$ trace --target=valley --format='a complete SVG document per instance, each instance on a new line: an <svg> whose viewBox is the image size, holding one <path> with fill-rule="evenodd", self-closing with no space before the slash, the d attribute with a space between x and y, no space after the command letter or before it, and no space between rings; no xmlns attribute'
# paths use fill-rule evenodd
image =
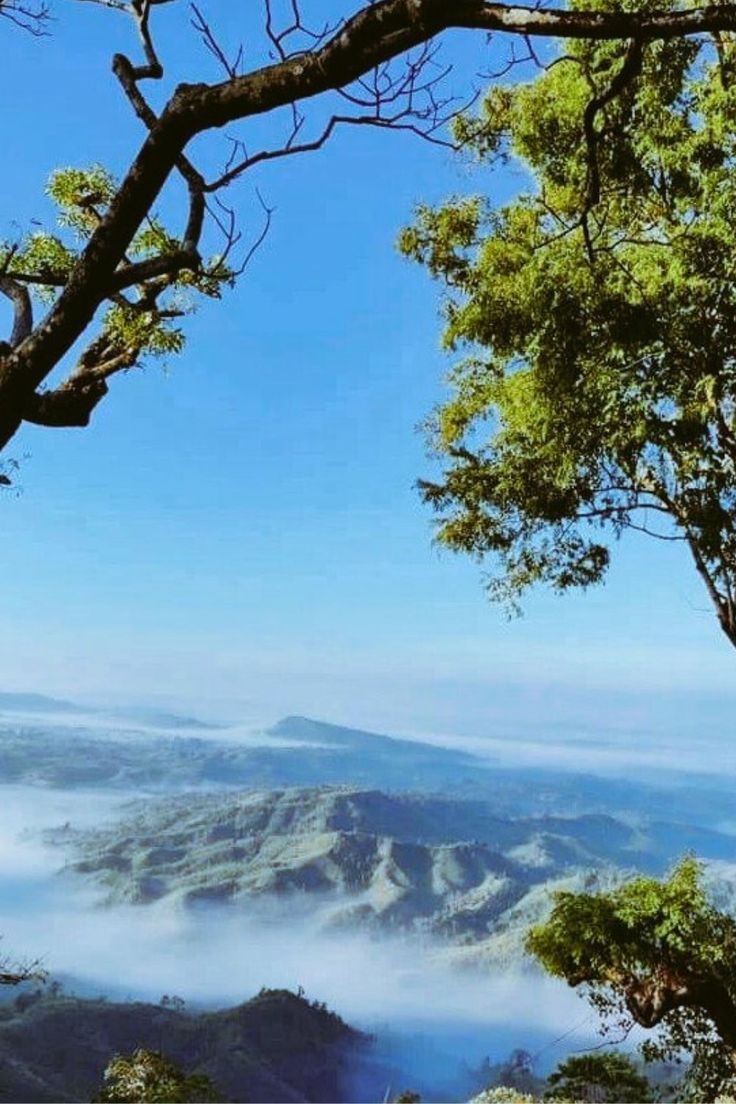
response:
<svg viewBox="0 0 736 1104"><path fill-rule="evenodd" d="M64 1047L50 1050L47 1069L32 1054L39 1031L60 1039L73 1019L90 1050L87 1078L112 1049L154 1039L163 1016L172 1054L194 1053L203 1069L216 1069L232 1100L375 1100L379 1081L422 1087L424 1099L462 1099L478 1088L466 1070L503 1061L514 1046L528 1046L545 1068L571 1045L591 1045L596 1026L567 987L541 975L523 951L526 929L548 914L555 890L608 889L636 871L661 875L683 852L694 851L705 863L709 892L720 907L736 910L735 838L727 828L734 820L729 780L667 773L638 778L505 765L489 754L371 733L295 716L258 729L226 728L161 713L98 714L35 699L18 711L0 702L0 927L6 947L27 958L37 956L70 995L38 998L19 1010L9 1001L0 1024L0 1066L14 1072L18 1100L86 1099L81 1080L67 1097L60 1095ZM237 1036L238 1009L262 988L290 992L308 1020L324 1000L358 1032L334 1050L315 1051L321 1082L290 1081L286 1068L236 1043L258 1095L230 1077L222 1048ZM187 1010L159 1007L162 992L183 996Z"/></svg>
<svg viewBox="0 0 736 1104"><path fill-rule="evenodd" d="M224 904L252 912L269 903L272 909L295 910L324 929L356 929L376 932L415 931L453 945L479 944L491 960L501 932L514 947L520 963L524 930L536 919L555 890L610 883L634 871L662 874L677 854L692 849L704 859L724 861L733 857L733 837L714 831L654 821L633 825L604 814L510 818L498 815L489 801L336 787L321 787L178 796L133 804L119 821L107 827L75 830L70 826L47 832L44 838L68 856L65 870L99 886L105 903L145 905L164 900L185 907Z"/></svg>

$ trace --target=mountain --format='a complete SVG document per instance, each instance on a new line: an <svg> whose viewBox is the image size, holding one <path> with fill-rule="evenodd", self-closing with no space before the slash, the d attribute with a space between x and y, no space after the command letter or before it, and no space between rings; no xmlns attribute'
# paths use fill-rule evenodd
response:
<svg viewBox="0 0 736 1104"><path fill-rule="evenodd" d="M349 782L393 788L439 789L448 778L469 784L483 762L470 754L291 718L245 739L156 734L106 723L76 721L74 725L27 723L0 724L0 778L5 783L27 783L69 789L82 787L177 790L194 786L275 786Z"/></svg>
<svg viewBox="0 0 736 1104"><path fill-rule="evenodd" d="M548 901L550 887L588 882L592 874L609 878L633 869L661 873L681 851L693 849L707 859L726 860L733 855L734 838L706 830L661 823L633 826L606 816L503 818L490 803L417 794L391 794L345 786L198 795L135 803L127 817L110 827L76 830L68 826L46 834L45 839L72 852L67 869L104 885L106 901L145 904L168 897L183 904L265 902L292 898L323 925L382 930L413 929L468 943L521 924L521 917Z"/></svg>
<svg viewBox="0 0 736 1104"><path fill-rule="evenodd" d="M149 727L168 729L208 730L219 727L195 718L145 707L101 708L86 706L36 693L22 693L0 692L0 714L5 713L37 716L50 715L70 715L85 719L94 719L103 724L115 718L135 724L142 724Z"/></svg>
<svg viewBox="0 0 736 1104"><path fill-rule="evenodd" d="M395 792L410 790L486 800L499 816L560 815L603 813L635 820L645 818L714 828L734 820L731 783L711 777L662 777L636 781L542 768L509 768L464 751L357 730L300 717L287 717L272 727L245 735L214 730L207 736L194 734L192 726L201 724L181 717L181 734L147 731L112 720L79 714L65 724L0 720L0 784L31 784L71 790L81 788L173 792L197 788L270 788L341 785Z"/></svg>
<svg viewBox="0 0 736 1104"><path fill-rule="evenodd" d="M52 698L36 693L22 693L0 692L0 712L43 713L85 713L84 708L68 701Z"/></svg>
<svg viewBox="0 0 736 1104"><path fill-rule="evenodd" d="M223 727L197 718L144 707L126 707L103 710L103 716L159 729L202 731L211 731Z"/></svg>
<svg viewBox="0 0 736 1104"><path fill-rule="evenodd" d="M163 1052L186 1070L208 1074L228 1101L288 1102L345 1100L348 1076L352 1082L371 1044L368 1038L345 1024L337 1015L286 990L267 990L237 1007L210 1013L136 1002L124 1003L27 994L0 1008L0 1087L3 1098L18 1102L60 1102L88 1100L101 1083L104 1068L114 1054L129 1053L139 1047ZM376 1070L375 1098L382 1092L380 1073Z"/></svg>

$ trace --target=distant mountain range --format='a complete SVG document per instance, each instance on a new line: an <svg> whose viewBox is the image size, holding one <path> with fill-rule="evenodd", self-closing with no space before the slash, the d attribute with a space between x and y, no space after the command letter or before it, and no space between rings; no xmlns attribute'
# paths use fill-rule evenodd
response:
<svg viewBox="0 0 736 1104"><path fill-rule="evenodd" d="M732 786L712 776L631 780L536 767L510 769L464 751L371 733L296 716L283 719L270 728L244 736L215 730L194 735L195 720L180 719L180 732L153 732L71 707L68 717L62 723L49 707L49 720L0 717L0 786L5 783L40 785L66 789L91 788L127 791L175 793L191 789L260 789L341 785L392 792L412 791L486 800L499 816L566 815L599 812L629 819L656 819L714 828L734 821Z"/></svg>
<svg viewBox="0 0 736 1104"><path fill-rule="evenodd" d="M0 692L0 712L25 713L81 713L87 711L82 707L65 700L56 699L36 693L22 693Z"/></svg>
<svg viewBox="0 0 736 1104"><path fill-rule="evenodd" d="M62 699L58 699L35 693L22 693L0 692L0 713L35 715L77 716L81 718L117 718L121 720L157 728L188 729L209 729L218 727L194 718L149 708L132 706L121 708L101 708L81 705Z"/></svg>
<svg viewBox="0 0 736 1104"><path fill-rule="evenodd" d="M80 810L88 790L96 791L90 807L120 818L89 829L68 822L42 834L72 884L60 881L50 899L91 907L89 894L74 894L74 881L96 888L101 904L134 904L144 927L170 912L150 907L156 901L187 912L184 927L193 931L202 917L216 926L228 909L240 939L258 939L260 918L280 924L303 955L316 928L329 935L314 945L330 947L338 931L402 936L395 944L429 970L454 965L490 968L526 965L523 949L527 928L548 913L554 890L595 891L612 887L636 871L660 874L686 850L706 859L709 888L719 907L736 912L736 822L730 780L669 774L633 780L535 767L512 769L468 752L293 716L260 731L218 730L195 719L129 709L114 716L37 695L0 695L0 804L4 786L30 787L11 799L29 810L28 825L51 787L70 792L48 806ZM88 1100L110 1056L142 1046L163 1051L187 1068L206 1072L232 1101L382 1100L387 1083L404 1088L400 1070L386 1071L364 1036L300 997L279 990L217 1013L131 1002L125 1004L60 996L0 1001L0 1093L18 1101ZM180 972L185 985L191 948L198 947L195 970L207 971L207 943L190 943ZM13 870L2 891L14 893ZM131 791L140 799L119 807ZM113 964L110 985L121 986ZM103 908L94 919L105 930Z"/></svg>
<svg viewBox="0 0 736 1104"><path fill-rule="evenodd" d="M66 789L84 787L179 790L194 787L308 785L345 782L394 788L442 789L448 782L454 786L471 785L484 761L465 753L342 728L298 718L287 718L273 727L242 740L187 735L171 735L124 728L101 720L73 725L35 722L0 724L0 778L4 782L42 784Z"/></svg>
<svg viewBox="0 0 736 1104"><path fill-rule="evenodd" d="M499 816L488 802L340 787L321 787L179 797L139 803L114 826L76 831L69 826L46 834L47 841L63 846L71 856L68 869L100 883L107 901L145 904L167 897L185 904L279 901L283 910L289 899L324 926L389 931L404 929L424 932L458 944L481 943L510 930L520 933L547 908L553 888L612 883L632 870L661 873L677 855L689 849L708 859L729 860L734 854L734 838L708 830L658 822L634 826L604 815L509 818ZM493 938L486 951L501 952L501 944ZM514 942L514 957L521 946L521 936Z"/></svg>
<svg viewBox="0 0 736 1104"><path fill-rule="evenodd" d="M546 913L553 888L611 884L633 870L660 873L687 849L722 866L716 885L722 897L733 900L735 837L717 829L734 818L731 787L709 778L659 784L534 768L510 769L464 751L357 730L294 715L259 733L190 733L153 732L89 715L70 704L48 701L48 719L0 723L0 794L2 783L149 795L112 827L80 831L70 824L46 836L65 848L71 870L104 886L108 900L143 903L169 897L181 902L284 902L291 894L319 924L382 931L413 930L439 937L471 957L479 950L493 960L517 961L527 925ZM36 695L10 696L21 708L39 704ZM57 721L58 705L66 706L70 720Z"/></svg>

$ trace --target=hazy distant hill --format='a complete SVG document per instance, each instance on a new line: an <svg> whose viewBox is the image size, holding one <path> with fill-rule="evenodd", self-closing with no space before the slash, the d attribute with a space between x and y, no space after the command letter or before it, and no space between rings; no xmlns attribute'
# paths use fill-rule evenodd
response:
<svg viewBox="0 0 736 1104"><path fill-rule="evenodd" d="M207 730L218 727L195 718L144 707L131 706L122 708L114 707L101 709L35 693L22 693L0 692L0 713L40 716L73 716L83 721L93 718L120 718L120 720L157 728Z"/></svg>
<svg viewBox="0 0 736 1104"><path fill-rule="evenodd" d="M109 723L64 725L0 724L0 778L2 782L40 784L63 788L93 787L164 789L173 790L196 786L277 786L348 782L394 788L438 789L451 780L454 785L469 783L485 766L473 755L292 718L242 741L194 736L170 736L114 727Z"/></svg>
<svg viewBox="0 0 736 1104"><path fill-rule="evenodd" d="M79 831L67 828L47 834L48 839L73 850L71 869L102 884L107 900L143 904L169 896L185 904L280 900L298 894L298 906L324 923L388 930L413 928L464 941L481 940L508 927L513 913L515 929L530 909L536 916L560 878L580 884L592 873L612 878L616 869L661 872L679 853L690 848L707 858L728 859L734 854L734 839L714 832L664 824L633 827L607 816L503 818L488 803L413 794L393 794L342 787L247 792L238 794L195 795L136 804L133 814L111 827Z"/></svg>
<svg viewBox="0 0 736 1104"><path fill-rule="evenodd" d="M180 718L182 735L153 733L90 716L72 715L65 724L0 720L0 782L49 786L67 789L84 787L173 792L196 788L272 788L334 784L396 792L410 790L479 798L491 802L496 814L504 816L598 812L715 827L733 819L733 796L730 784L713 778L654 778L648 783L542 768L507 768L465 752L337 726L301 717L288 717L269 729L242 737L213 730L208 736L191 734L197 722Z"/></svg>
<svg viewBox="0 0 736 1104"><path fill-rule="evenodd" d="M28 713L85 713L84 708L68 701L52 698L36 693L22 693L0 692L0 711Z"/></svg>
<svg viewBox="0 0 736 1104"><path fill-rule="evenodd" d="M141 1003L119 1003L63 997L22 1000L0 1007L0 1090L3 1099L19 1102L60 1102L88 1100L101 1083L104 1068L114 1053L129 1053L138 1047L163 1051L189 1071L197 1070L210 1076L228 1101L288 1102L345 1100L348 1075L352 1083L370 1041L327 1010L286 991L269 991L237 1007L205 1014ZM376 1083L376 1099L384 1086Z"/></svg>

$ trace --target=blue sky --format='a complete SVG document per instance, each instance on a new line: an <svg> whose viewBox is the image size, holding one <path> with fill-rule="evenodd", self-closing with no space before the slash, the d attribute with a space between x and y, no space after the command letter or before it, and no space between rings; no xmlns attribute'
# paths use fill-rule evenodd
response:
<svg viewBox="0 0 736 1104"><path fill-rule="evenodd" d="M441 378L449 363L439 351L438 287L397 255L393 242L416 202L480 186L503 198L519 179L475 179L448 154L405 136L361 130L342 133L321 153L269 167L233 190L246 232L259 224L255 184L276 208L272 232L234 293L188 322L188 349L164 370L157 365L114 381L89 430L25 430L12 449L22 460L21 495L2 498L5 585L1 610L0 659L6 689L33 689L97 701L151 701L200 709L212 716L298 711L385 729L483 733L496 726L621 723L656 728L678 718L728 729L736 680L736 653L722 640L684 551L633 537L620 544L608 585L585 596L532 596L522 620L509 623L483 596L477 565L439 553L431 546L431 521L412 485L431 469L417 425L441 394ZM4 236L48 214L42 184L53 166L99 161L121 169L141 136L108 70L111 53L129 45L126 23L114 14L60 0L52 38L36 42L2 25L4 120L6 158L1 183ZM163 54L191 78L215 79L217 75L172 4ZM233 35L233 7L212 2L206 10Z"/></svg>

